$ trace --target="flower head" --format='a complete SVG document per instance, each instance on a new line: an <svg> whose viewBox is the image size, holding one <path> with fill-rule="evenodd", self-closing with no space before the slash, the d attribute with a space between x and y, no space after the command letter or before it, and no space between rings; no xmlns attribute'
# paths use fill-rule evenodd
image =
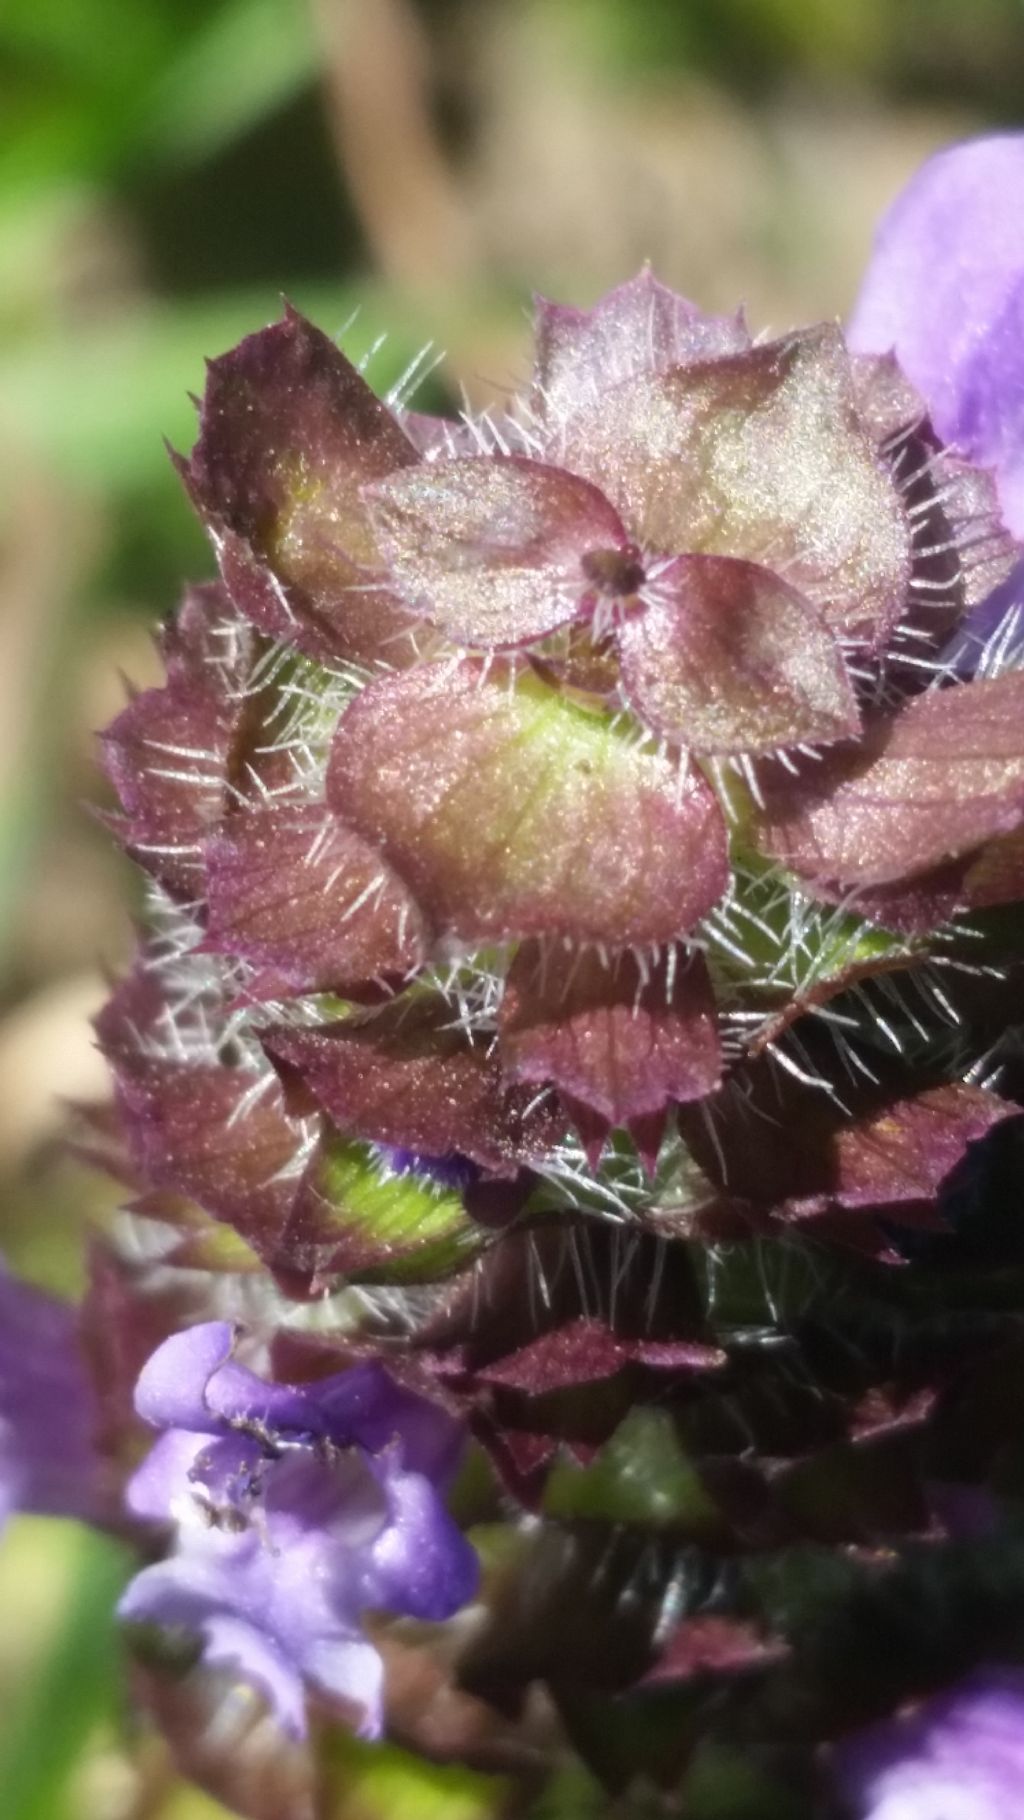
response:
<svg viewBox="0 0 1024 1820"><path fill-rule="evenodd" d="M943 447L921 403L889 358L853 357L830 324L753 345L741 318L708 318L645 272L585 312L540 303L532 389L507 416L445 426L379 401L330 340L294 311L212 364L196 446L182 470L217 548L223 583L190 592L166 640L167 684L133 699L105 739L126 843L160 883L166 931L101 1021L138 1174L234 1223L283 1282L310 1287L381 1268L435 1275L479 1250L482 1196L502 1182L506 1213L533 1183L607 1173L617 1143L634 1170L620 1211L658 1198L647 1185L668 1142L675 1173L746 1218L752 1199L718 1164L769 1072L817 1078L805 1061L775 1063L792 1024L870 979L911 968L951 915L1017 895L1024 805L1024 671L996 663L968 684L945 659L949 638L1013 566L987 479ZM868 1065L846 1149L875 1155L879 1117L894 1140L891 1171L838 1167L828 1115L811 1169L785 1150L754 1199L756 1221L869 1210L922 1202L1001 1108L942 1077L890 1086Z"/></svg>
<svg viewBox="0 0 1024 1820"><path fill-rule="evenodd" d="M377 1735L381 1725L381 1662L360 1621L373 1608L433 1621L449 1616L472 1596L477 1578L476 1556L445 1510L441 1494L459 1458L459 1428L439 1408L399 1387L381 1367L368 1363L303 1386L269 1383L235 1361L236 1334L227 1323L211 1322L174 1336L157 1349L140 1375L135 1401L140 1416L164 1431L128 1486L128 1506L137 1518L176 1525L176 1550L168 1559L140 1572L121 1600L121 1617L182 1628L199 1636L206 1664L229 1667L263 1692L285 1728L297 1736L305 1730L305 1683L343 1705L364 1735Z"/></svg>
<svg viewBox="0 0 1024 1820"><path fill-rule="evenodd" d="M307 1688L341 1704L367 1734L381 1727L380 1662L363 1620L374 1609L441 1618L473 1594L475 1561L439 1501L457 1443L456 1408L497 1466L510 1506L539 1513L495 1580L458 1682L503 1700L543 1679L601 1773L660 1781L647 1722L628 1740L630 1700L688 1687L667 1774L678 1777L706 1713L758 1749L766 1715L797 1714L796 1758L855 1723L867 1692L895 1708L944 1652L987 1633L1024 1387L1018 1317L986 1273L1020 1265L1019 1223L992 1214L999 1163L1013 1156L1019 1098L1006 1019L1020 1014L1020 942L1002 908L1024 899L1024 678L1015 626L1024 567L1014 539L1012 393L1015 229L982 259L941 215L988 169L982 150L955 155L918 221L913 194L884 236L851 342L831 323L756 342L741 317L708 317L644 272L585 311L539 302L533 377L509 408L444 423L377 396L335 344L295 311L211 363L195 447L178 465L216 551L220 580L188 591L162 641L166 681L133 697L104 738L120 839L151 876L148 924L136 964L101 1015L133 1216L159 1222L160 1271L201 1278L203 1324L158 1347L138 1382L137 1409L162 1434L129 1490L136 1516L175 1527L174 1551L132 1582L124 1615L178 1626L261 1690L289 1731L302 1733ZM241 1272L268 1339L284 1298L332 1296L311 1352L288 1323L289 1382L267 1382L223 1316L236 1291L200 1273ZM853 1741L835 1752L857 1820L925 1820L885 1783L859 1780ZM333 1306L347 1347L385 1347L412 1385L434 1383L443 1411L367 1363L322 1377ZM965 338L945 279L914 301L940 241L960 271ZM963 1556L949 1603L931 1596L954 1538ZM924 1762L911 1719L895 1728L904 1761ZM998 1589L1012 1639L1020 1565ZM936 1614L917 1652L907 1613ZM905 224L914 251L885 274Z"/></svg>
<svg viewBox="0 0 1024 1820"><path fill-rule="evenodd" d="M902 1716L853 1737L835 1749L835 1778L854 1820L1005 1820L1017 1811L1024 1786L1024 1672L1006 1667L979 1671L947 1693L927 1701Z"/></svg>

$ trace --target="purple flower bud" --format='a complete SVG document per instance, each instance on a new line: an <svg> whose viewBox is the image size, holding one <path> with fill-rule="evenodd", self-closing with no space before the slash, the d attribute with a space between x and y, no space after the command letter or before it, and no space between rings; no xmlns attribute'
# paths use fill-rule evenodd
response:
<svg viewBox="0 0 1024 1820"><path fill-rule="evenodd" d="M1024 1670L1004 1667L979 1671L953 1689L894 1719L844 1741L834 1752L835 1778L852 1820L1007 1820L1019 1811L1024 1784Z"/></svg>
<svg viewBox="0 0 1024 1820"><path fill-rule="evenodd" d="M208 1666L227 1666L262 1691L288 1733L305 1732L304 1685L308 1683L346 1708L362 1736L376 1736L381 1728L382 1661L361 1627L364 1612L376 1609L433 1621L448 1617L474 1595L477 1558L447 1512L441 1495L458 1460L462 1438L457 1424L436 1406L397 1385L383 1368L370 1363L303 1385L269 1383L235 1360L236 1332L225 1322L201 1324L164 1342L145 1365L135 1393L138 1413L163 1432L128 1487L128 1506L139 1519L176 1526L176 1552L137 1575L120 1602L121 1617L195 1631Z"/></svg>

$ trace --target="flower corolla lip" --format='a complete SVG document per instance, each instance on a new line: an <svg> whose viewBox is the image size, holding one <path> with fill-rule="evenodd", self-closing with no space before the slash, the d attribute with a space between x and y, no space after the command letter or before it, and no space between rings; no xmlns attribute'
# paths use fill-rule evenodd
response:
<svg viewBox="0 0 1024 1820"><path fill-rule="evenodd" d="M449 1616L473 1596L478 1572L475 1553L445 1508L442 1493L457 1465L462 1441L460 1426L439 1407L402 1387L376 1363L361 1364L301 1386L269 1382L236 1360L237 1331L226 1322L208 1322L172 1336L151 1356L138 1381L135 1406L144 1419L164 1431L128 1486L127 1501L133 1516L176 1526L176 1551L134 1578L120 1602L122 1618L184 1629L199 1636L206 1665L231 1669L262 1692L285 1731L301 1737L305 1730L305 1688L310 1684L345 1710L362 1736L377 1736L382 1726L382 1663L361 1625L365 1612L376 1609L436 1622Z"/></svg>
<svg viewBox="0 0 1024 1820"><path fill-rule="evenodd" d="M1000 1820L1017 1810L1024 1781L1024 1672L1018 1667L995 1666L978 1670L950 1690L901 1715L849 1737L834 1749L833 1762L837 1787L855 1820L934 1820L941 1814L972 1820Z"/></svg>
<svg viewBox="0 0 1024 1820"><path fill-rule="evenodd" d="M1024 534L1024 215L1019 204L1024 185L1024 134L1004 134L978 138L941 151L922 166L883 217L848 333L850 347L865 354L894 351L902 369L927 402L938 434L976 462L995 469L1005 521L1016 535Z"/></svg>

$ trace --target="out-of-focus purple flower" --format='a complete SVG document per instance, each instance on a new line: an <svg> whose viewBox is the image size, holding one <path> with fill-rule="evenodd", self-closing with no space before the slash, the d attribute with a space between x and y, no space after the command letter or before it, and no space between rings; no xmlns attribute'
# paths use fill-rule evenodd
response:
<svg viewBox="0 0 1024 1820"><path fill-rule="evenodd" d="M15 1512L75 1517L90 1521L101 1520L104 1514L103 1471L94 1445L97 1414L79 1342L77 1314L73 1307L14 1277L0 1266L0 1526Z"/></svg>
<svg viewBox="0 0 1024 1820"><path fill-rule="evenodd" d="M924 164L884 217L848 335L853 349L878 354L894 349L900 365L927 402L938 434L979 464L995 468L1006 523L1018 536L1024 531L1024 213L1019 205L1024 186L1024 134L1010 134L977 139L941 152Z"/></svg>
<svg viewBox="0 0 1024 1820"><path fill-rule="evenodd" d="M1003 1667L979 1671L949 1692L931 1700L906 1715L856 1735L835 1750L834 1761L837 1784L853 1820L1007 1820L1020 1812L1024 1791L1024 1669Z"/></svg>
<svg viewBox="0 0 1024 1820"><path fill-rule="evenodd" d="M268 1383L234 1360L236 1333L228 1323L212 1322L174 1336L157 1349L139 1377L135 1404L142 1418L165 1431L128 1486L128 1504L137 1517L177 1525L177 1552L136 1576L120 1603L121 1617L196 1631L207 1665L230 1666L264 1693L286 1731L299 1736L305 1731L304 1683L309 1682L353 1713L360 1735L377 1736L381 1727L382 1660L361 1629L362 1613L375 1608L431 1621L448 1617L474 1594L477 1557L445 1509L441 1494L460 1456L461 1430L443 1410L397 1385L383 1368L369 1363L302 1386Z"/></svg>

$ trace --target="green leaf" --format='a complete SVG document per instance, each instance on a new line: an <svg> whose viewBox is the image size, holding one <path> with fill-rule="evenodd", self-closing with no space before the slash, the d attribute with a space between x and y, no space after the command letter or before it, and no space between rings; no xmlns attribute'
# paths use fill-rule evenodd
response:
<svg viewBox="0 0 1024 1820"><path fill-rule="evenodd" d="M269 285L264 292L229 294L187 306L150 305L122 319L108 314L80 327L74 338L49 332L13 340L0 352L0 422L16 447L36 450L68 477L91 486L131 489L165 475L168 492L177 491L161 438L187 448L195 437L196 417L187 391L201 389L204 359L218 354L280 313L280 295ZM336 334L365 300L351 289L312 293L304 288L298 301ZM407 362L415 346L413 336L395 333L373 366L372 382L386 386ZM346 350L356 359L373 338L371 320L379 328L389 326L385 305L367 310L365 325L357 323L345 337Z"/></svg>
<svg viewBox="0 0 1024 1820"><path fill-rule="evenodd" d="M684 1452L670 1415L657 1409L638 1408L625 1418L592 1465L582 1469L564 1462L556 1467L548 1482L544 1506L547 1516L562 1518L587 1518L685 1529L694 1539L713 1536L719 1529L717 1510Z"/></svg>
<svg viewBox="0 0 1024 1820"><path fill-rule="evenodd" d="M0 1572L0 1590L13 1574L14 1584L27 1573L55 1579L59 1592L59 1614L52 1630L5 1705L0 1740L0 1783L6 1820L80 1820L81 1808L69 1782L92 1732L115 1719L120 1699L120 1657L115 1618L116 1600L131 1563L127 1550L107 1537L75 1524L48 1519L22 1519L6 1534ZM9 1614L12 1601L9 1590L3 1604Z"/></svg>
<svg viewBox="0 0 1024 1820"><path fill-rule="evenodd" d="M235 0L234 4L215 9L199 31L185 45L151 95L143 137L145 149L163 162L172 158L198 162L280 107L316 76L314 36L304 8L294 6L293 0Z"/></svg>
<svg viewBox="0 0 1024 1820"><path fill-rule="evenodd" d="M510 1788L504 1779L480 1774L460 1766L433 1764L389 1744L366 1744L337 1729L328 1734L323 1754L325 1794L321 1810L322 1820L490 1820L504 1812Z"/></svg>

